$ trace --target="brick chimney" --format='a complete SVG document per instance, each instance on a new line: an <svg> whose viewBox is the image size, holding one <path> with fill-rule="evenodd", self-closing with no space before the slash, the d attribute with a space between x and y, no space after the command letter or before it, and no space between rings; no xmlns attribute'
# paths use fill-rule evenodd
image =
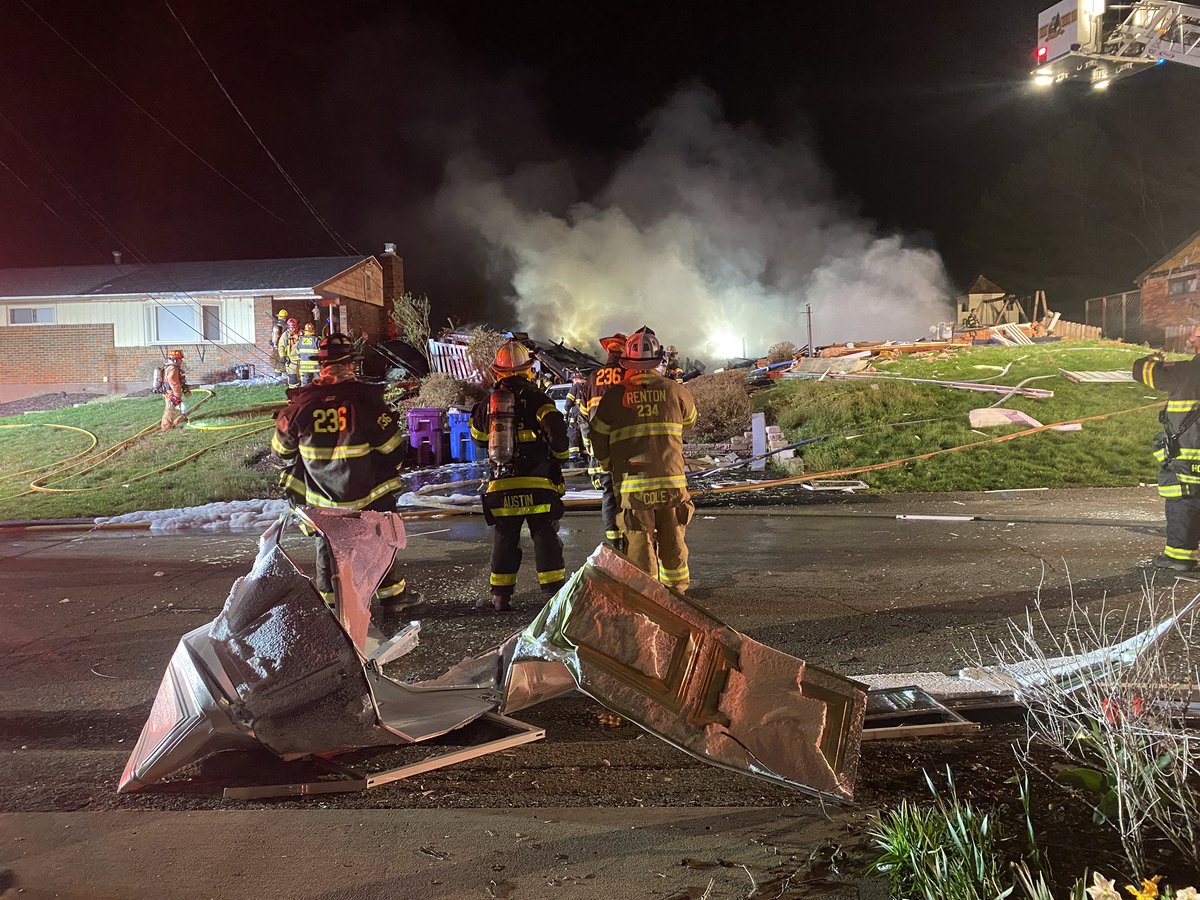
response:
<svg viewBox="0 0 1200 900"><path fill-rule="evenodd" d="M383 252L376 257L382 268L382 291L384 303L384 325L389 339L396 339L398 335L391 314L395 299L404 293L404 274L403 259L396 254L394 243L385 243Z"/></svg>

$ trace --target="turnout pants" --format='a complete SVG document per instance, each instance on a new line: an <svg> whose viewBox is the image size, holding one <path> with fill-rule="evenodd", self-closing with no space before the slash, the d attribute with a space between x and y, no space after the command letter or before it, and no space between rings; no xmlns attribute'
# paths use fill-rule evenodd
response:
<svg viewBox="0 0 1200 900"><path fill-rule="evenodd" d="M554 593L565 581L565 568L562 542L558 534L558 519L546 512L527 516L498 516L494 518L490 584L492 594L509 597L513 595L522 558L520 542L522 524L527 523L533 541L538 583L544 592Z"/></svg>
<svg viewBox="0 0 1200 900"><path fill-rule="evenodd" d="M623 529L620 520L620 508L615 492L612 474L604 473L599 476L600 488L602 492L602 518L605 530L605 540L619 549L624 549L622 540L627 529Z"/></svg>
<svg viewBox="0 0 1200 900"><path fill-rule="evenodd" d="M1200 561L1200 504L1200 495L1165 499L1166 525L1166 544L1163 555L1173 559L1192 561Z"/></svg>
<svg viewBox="0 0 1200 900"><path fill-rule="evenodd" d="M688 549L685 542L686 527L695 511L691 501L677 506L651 509L621 509L621 517L628 543L626 554L636 566L665 584L682 593L689 587Z"/></svg>

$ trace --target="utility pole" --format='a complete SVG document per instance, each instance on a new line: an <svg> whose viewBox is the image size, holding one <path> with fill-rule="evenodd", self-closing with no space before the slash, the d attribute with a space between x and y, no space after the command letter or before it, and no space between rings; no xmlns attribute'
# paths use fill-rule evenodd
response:
<svg viewBox="0 0 1200 900"><path fill-rule="evenodd" d="M807 329L808 339L808 354L809 358L815 358L815 348L813 342L812 313L811 304L806 302Z"/></svg>

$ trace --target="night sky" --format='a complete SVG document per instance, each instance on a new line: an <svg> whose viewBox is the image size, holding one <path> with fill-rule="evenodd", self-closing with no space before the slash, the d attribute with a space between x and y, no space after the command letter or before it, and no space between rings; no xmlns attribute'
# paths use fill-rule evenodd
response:
<svg viewBox="0 0 1200 900"><path fill-rule="evenodd" d="M941 252L956 285L988 269L962 239L981 194L1051 135L1065 116L1120 116L1121 104L1145 102L1148 88L1096 97L1034 94L1028 84L1038 11L1050 0L939 0L787 4L302 3L172 0L175 11L266 144L337 233L356 249L373 254L392 240L406 260L409 287L430 294L438 307L469 317L494 309L505 287L466 238L432 216L430 206L451 155L475 148L503 171L528 161L569 160L584 194L602 185L618 161L640 144L645 118L681 85L701 83L717 93L731 122L752 123L765 135L808 133L846 201L885 231L898 230ZM154 261L337 254L342 251L288 186L231 108L162 2L91 3L27 0L66 38L193 149L287 223L264 212L200 163L98 75L19 0L0 0L5 25L0 38L0 194L0 267L105 262L119 240L130 254ZM117 233L109 234L83 207L82 199Z"/></svg>

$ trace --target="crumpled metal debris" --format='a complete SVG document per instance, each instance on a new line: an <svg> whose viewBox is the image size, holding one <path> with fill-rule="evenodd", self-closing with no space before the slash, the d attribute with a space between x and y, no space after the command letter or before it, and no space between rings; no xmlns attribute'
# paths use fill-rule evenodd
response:
<svg viewBox="0 0 1200 900"><path fill-rule="evenodd" d="M704 761L815 794L843 800L852 799L866 704L866 687L751 640L633 566L625 557L601 546L518 638L507 684L506 710L536 702L542 690L561 687L551 670L541 668L534 679L520 668L530 662L561 664L583 692L667 742Z"/></svg>
<svg viewBox="0 0 1200 900"><path fill-rule="evenodd" d="M235 747L263 746L284 758L425 740L457 728L498 707L500 695L470 686L416 690L384 676L364 659L370 596L391 563L395 547L403 545L403 526L393 514L308 510L309 522L330 536L338 579L340 607L345 624L332 614L314 588L279 545L284 519L264 533L252 572L237 580L216 620L183 636L168 666L148 720L124 770L118 790L124 793L142 788L214 752Z"/></svg>

